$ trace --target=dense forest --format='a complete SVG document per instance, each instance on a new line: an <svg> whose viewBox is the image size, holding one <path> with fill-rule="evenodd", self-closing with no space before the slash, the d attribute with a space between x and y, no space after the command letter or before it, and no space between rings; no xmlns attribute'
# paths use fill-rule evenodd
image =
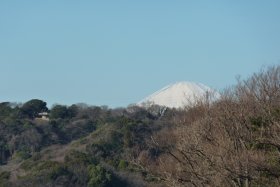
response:
<svg viewBox="0 0 280 187"><path fill-rule="evenodd" d="M280 186L280 65L262 69L245 80L237 80L236 85L223 90L219 99L214 101L209 94L194 105L183 110L178 110L155 106L144 108L134 106L112 109L107 107L89 106L85 104L75 104L71 106L57 105L47 109L47 103L38 99L34 99L22 104L7 102L0 103L0 186L15 186L20 187L29 186L94 186L99 187L124 186L192 186L196 187L205 186L230 186L234 187L265 186ZM43 119L41 114L48 114Z"/></svg>

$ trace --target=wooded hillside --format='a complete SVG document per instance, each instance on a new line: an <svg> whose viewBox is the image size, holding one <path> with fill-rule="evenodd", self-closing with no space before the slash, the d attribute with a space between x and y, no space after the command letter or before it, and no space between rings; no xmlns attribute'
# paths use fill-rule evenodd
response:
<svg viewBox="0 0 280 187"><path fill-rule="evenodd" d="M194 106L184 110L164 109L158 105L146 109L135 106L113 109L106 107L88 106L84 104L77 104L70 106L56 105L49 109L44 101L36 99L20 104L6 102L0 104L0 186L107 186L234 186L244 187L255 186L280 186L280 66L273 66L262 70L246 80L238 80L236 85L224 90L219 100L213 100L210 94ZM42 113L47 114L47 118L42 118Z"/></svg>

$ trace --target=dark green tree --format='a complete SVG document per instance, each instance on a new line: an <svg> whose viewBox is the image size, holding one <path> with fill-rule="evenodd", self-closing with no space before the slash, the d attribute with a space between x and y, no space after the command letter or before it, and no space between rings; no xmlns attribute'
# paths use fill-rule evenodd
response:
<svg viewBox="0 0 280 187"><path fill-rule="evenodd" d="M29 101L24 104L20 109L21 113L24 117L28 117L33 119L33 118L37 117L39 113L43 112L47 112L48 111L47 104L47 103L41 100L37 99L33 99Z"/></svg>
<svg viewBox="0 0 280 187"><path fill-rule="evenodd" d="M62 119L71 118L75 117L78 113L79 109L76 105L72 105L69 107L68 107L64 105L56 105L51 109L50 113L50 117L53 119L57 119L61 118Z"/></svg>
<svg viewBox="0 0 280 187"><path fill-rule="evenodd" d="M78 113L79 109L77 105L70 105L72 106L68 107L68 116L71 118L75 117Z"/></svg>
<svg viewBox="0 0 280 187"><path fill-rule="evenodd" d="M104 169L104 168L99 165L95 166L96 165L91 165L88 167L89 173L89 179L88 186L91 187L103 187L108 186L108 185L112 179L112 178L111 174Z"/></svg>
<svg viewBox="0 0 280 187"><path fill-rule="evenodd" d="M64 119L69 117L69 112L67 106L61 105L56 105L51 109L50 114L50 118L53 119L60 119L58 118Z"/></svg>
<svg viewBox="0 0 280 187"><path fill-rule="evenodd" d="M11 109L10 104L9 102L2 102L4 103L0 103L0 120L2 117L2 119L8 116L9 116L12 111L12 107Z"/></svg>

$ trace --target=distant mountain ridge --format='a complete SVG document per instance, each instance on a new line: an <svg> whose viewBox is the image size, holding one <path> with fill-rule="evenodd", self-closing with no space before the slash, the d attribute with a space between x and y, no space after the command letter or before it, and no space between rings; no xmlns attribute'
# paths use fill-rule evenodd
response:
<svg viewBox="0 0 280 187"><path fill-rule="evenodd" d="M203 84L199 83L183 81L184 82L178 82L174 84L171 84L159 90L137 103L138 106L147 107L148 107L152 105L158 105L177 109L182 108L193 105L194 104L200 99L201 99L206 96L207 92L209 94L213 94L214 99L215 98L219 98L221 96L218 92Z"/></svg>

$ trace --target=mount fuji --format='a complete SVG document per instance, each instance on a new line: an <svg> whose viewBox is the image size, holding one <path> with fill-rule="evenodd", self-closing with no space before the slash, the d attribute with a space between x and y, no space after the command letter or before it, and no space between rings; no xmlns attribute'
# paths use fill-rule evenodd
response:
<svg viewBox="0 0 280 187"><path fill-rule="evenodd" d="M186 107L194 105L198 100L205 98L206 95L209 94L214 97L212 98L217 100L220 96L220 94L206 85L199 83L189 82L183 81L185 82L178 82L174 84L169 85L152 94L144 99L138 103L136 104L139 106L144 107L148 107L153 105L157 105L166 107L171 108L182 109Z"/></svg>

